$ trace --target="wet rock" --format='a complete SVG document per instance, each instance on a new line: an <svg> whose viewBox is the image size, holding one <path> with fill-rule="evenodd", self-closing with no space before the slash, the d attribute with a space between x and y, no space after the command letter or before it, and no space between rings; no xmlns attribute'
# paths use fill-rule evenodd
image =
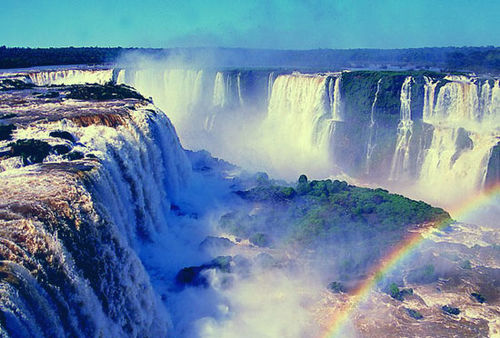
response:
<svg viewBox="0 0 500 338"><path fill-rule="evenodd" d="M191 286L196 287L200 286L204 287L208 287L209 283L206 277L201 273L204 271L210 269L215 269L222 272L227 273L232 273L232 264L233 260L231 256L219 256L214 259L208 263L198 266L193 266L184 268L180 270L177 274L175 278L175 282L179 288L183 288L187 286Z"/></svg>
<svg viewBox="0 0 500 338"><path fill-rule="evenodd" d="M71 151L71 147L67 145L63 144L57 144L59 145L54 145L52 148L53 153L57 155L62 155L67 153Z"/></svg>
<svg viewBox="0 0 500 338"><path fill-rule="evenodd" d="M76 151L72 151L64 156L64 158L70 161L83 159L84 158L84 154L82 152Z"/></svg>
<svg viewBox="0 0 500 338"><path fill-rule="evenodd" d="M76 138L70 133L66 131L61 131L57 130L59 131L53 131L49 133L49 136L52 137L64 139L70 141L71 143L75 143L76 142Z"/></svg>
<svg viewBox="0 0 500 338"><path fill-rule="evenodd" d="M199 249L204 251L219 250L228 249L234 246L235 244L228 239L227 238L211 236L207 236L199 245Z"/></svg>

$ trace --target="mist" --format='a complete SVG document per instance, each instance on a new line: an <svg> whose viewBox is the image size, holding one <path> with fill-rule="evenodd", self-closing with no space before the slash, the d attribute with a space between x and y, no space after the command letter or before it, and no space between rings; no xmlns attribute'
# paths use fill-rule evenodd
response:
<svg viewBox="0 0 500 338"><path fill-rule="evenodd" d="M402 180L386 179L389 171L393 175L395 163L392 152L379 159L383 169L372 166L368 176L365 167L343 169L339 166L354 160L365 165L365 147L360 145L361 155L339 150L338 142L344 142L352 131L346 126L353 121L344 106L341 76L338 72L299 73L286 70L233 68L231 59L221 59L208 49L206 55L179 50L167 56L133 53L124 55L118 64L117 82L131 85L161 108L171 118L184 148L195 151L210 151L189 153L196 174L172 214L169 227L154 243L141 249L141 256L156 288L170 312L174 335L181 337L232 337L236 336L289 337L314 337L328 331L336 315L334 309L349 301L345 293L356 289L379 260L390 253L391 245L383 235L367 238L356 234L347 220L343 225L346 232L332 241L319 239L307 244L297 244L289 227L295 220L275 204L261 205L242 200L234 193L255 187L262 183L262 171L277 180L270 179L268 183L294 187L300 173L312 179L341 179L353 184L375 188L382 186L396 192L450 209L452 217L462 221L497 227L498 203L493 200L490 205L466 214L456 208L464 199L464 191L476 194L474 179L460 174L481 171L485 155L494 144L490 134L495 131L474 121L465 121L464 126L484 136L473 142L482 142L474 154L467 146L456 151L447 149L448 143L454 148L456 131L441 130L444 147L427 161L426 175L433 180L408 180L404 159L398 169ZM411 255L377 283L373 297L360 311L366 311L369 325L386 322L387 317L376 311L379 302L387 302L389 284L394 283L402 288L409 284L426 294L429 290L418 286L424 279L457 278L464 261L472 261L478 252L488 252L487 246L473 249L463 235L472 228L454 227L425 242L418 254ZM223 219L237 214L236 225L244 226L247 219L251 219L253 229L265 232L272 245L260 246L249 241L250 234L236 236L223 227ZM433 165L443 159L463 168L448 182L450 175L443 166L437 172ZM195 281L179 282L182 271L195 272ZM349 321L344 326L345 334L353 337L359 333ZM376 120L378 112L372 96L367 102ZM368 128L353 138L367 143ZM209 238L217 244L208 251L202 248ZM328 290L332 282L342 286L343 292ZM394 125L392 132L400 138L398 126ZM408 77L403 77L397 85L402 88ZM454 244L441 245L443 237ZM432 266L432 275L424 276ZM466 154L457 160L455 154ZM410 100L407 107L415 109Z"/></svg>

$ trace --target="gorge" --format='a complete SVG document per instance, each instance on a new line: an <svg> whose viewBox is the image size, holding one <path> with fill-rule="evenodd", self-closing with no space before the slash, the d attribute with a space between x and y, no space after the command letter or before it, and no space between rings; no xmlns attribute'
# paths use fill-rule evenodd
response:
<svg viewBox="0 0 500 338"><path fill-rule="evenodd" d="M0 177L1 333L10 336L132 336L229 337L242 332L248 336L329 336L333 311L352 301L348 292L369 275L368 257L382 260L387 249L407 235L421 232L426 239L421 249L384 277L363 309L356 312L342 334L354 336L440 332L444 335L447 328L468 336L496 335L500 331L498 319L498 220L498 188L500 180L500 79L422 71L350 71L301 73L282 69L192 69L185 67L150 64L91 68L66 68L5 73L0 75ZM328 224L329 242L313 241L318 247L298 247L295 234L289 232L288 212L312 226L305 228L316 236L324 220L337 215L338 209L325 211L338 196L342 202L372 198L387 208L342 215L341 224L377 224L377 234L389 242L366 249L367 239L356 227L345 236ZM493 191L477 218L485 220L481 227L452 222L445 211L389 194L389 189L448 209L472 197ZM411 209L412 215L423 210L422 219L386 232L380 215L408 217L392 212L391 205ZM389 282L414 288L404 303L386 292ZM442 314L441 305L461 307L460 318ZM334 279L343 285L340 292L329 292L325 286ZM424 314L421 323L408 317L409 309ZM470 299L471 292L487 297L485 304ZM451 211L452 217L465 222L470 215ZM330 248L334 236L340 236L338 252ZM348 184L386 188L366 191ZM247 226L260 237L237 232ZM381 313L376 313L379 302L388 304ZM437 232L425 232L428 226L437 226ZM188 272L188 277L179 278L180 271ZM289 183L303 174L297 185Z"/></svg>

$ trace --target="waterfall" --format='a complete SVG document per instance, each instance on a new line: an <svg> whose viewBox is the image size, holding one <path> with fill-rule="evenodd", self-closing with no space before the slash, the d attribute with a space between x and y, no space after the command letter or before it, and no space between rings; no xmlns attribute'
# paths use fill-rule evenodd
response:
<svg viewBox="0 0 500 338"><path fill-rule="evenodd" d="M482 93L479 95L479 87L477 79L463 77L451 76L446 78L447 82L438 90L436 104L432 107L432 100L437 84L427 80L425 89L426 97L423 118L424 122L433 126L432 143L425 153L422 166L418 180L418 186L429 193L435 191L437 187L451 199L458 199L460 195L472 193L481 189L484 184L488 163L492 148L497 144L499 131L498 99L497 80L491 88L488 82L482 85Z"/></svg>
<svg viewBox="0 0 500 338"><path fill-rule="evenodd" d="M213 106L222 108L226 106L228 104L227 89L227 85L226 81L227 77L226 76L226 80L223 72L217 72L214 82L213 99Z"/></svg>
<svg viewBox="0 0 500 338"><path fill-rule="evenodd" d="M242 93L241 76L241 72L239 72L237 76L237 89L239 102L240 106L244 106L244 103Z"/></svg>
<svg viewBox="0 0 500 338"><path fill-rule="evenodd" d="M400 120L398 125L396 146L392 161L389 179L392 180L400 180L403 176L407 176L409 168L410 145L411 137L412 137L413 123L411 115L411 88L413 81L414 83L412 76L406 77L401 89L400 100L401 103L400 108Z"/></svg>
<svg viewBox="0 0 500 338"><path fill-rule="evenodd" d="M136 253L145 242L154 241L159 233L168 229L167 213L191 174L190 165L168 118L153 106L149 105L130 110L123 124L116 127L101 125L82 126L76 121L42 122L24 127L22 135L54 141L48 135L51 130L64 130L78 138L78 149L86 155L91 154L99 160L85 159L70 164L50 158L44 167L32 166L0 172L0 198L3 209L11 214L10 218L0 218L0 254L4 260L0 264L3 278L0 282L1 334L28 336L74 337L121 336L166 336L169 325L168 314L152 287L149 277ZM18 196L16 201L10 200L9 196ZM36 210L36 218L30 210Z"/></svg>
<svg viewBox="0 0 500 338"><path fill-rule="evenodd" d="M275 77L275 72L271 72L268 77L267 88L267 101L269 102L271 98L272 93L272 89Z"/></svg>
<svg viewBox="0 0 500 338"><path fill-rule="evenodd" d="M432 115L434 110L435 98L435 91L436 87L439 82L440 81L433 81L433 79L429 77L425 76L424 77L425 82L424 89L424 98L423 117L424 121L429 120Z"/></svg>
<svg viewBox="0 0 500 338"><path fill-rule="evenodd" d="M330 79L329 84L329 98L330 106L332 114L332 120L337 121L343 121L341 114L341 99L340 88L341 76L340 74L336 77Z"/></svg>
<svg viewBox="0 0 500 338"><path fill-rule="evenodd" d="M375 132L375 123L374 114L378 98L380 91L380 86L382 79L381 77L377 82L377 86L373 102L371 108L369 127L368 143L366 149L366 153L365 168L367 176L370 172L370 162L371 158L375 145L373 144L374 140Z"/></svg>
<svg viewBox="0 0 500 338"><path fill-rule="evenodd" d="M349 72L348 77L333 73L311 74L267 72L257 82L255 73L243 71L159 70L140 70L143 79L132 79L127 68L125 74L119 73L118 80L122 79L154 99L157 104L168 112L186 147L197 149L206 148L213 153L241 165L267 171L281 177L292 178L292 174L304 172L330 176L337 168L356 178L361 174L367 179L382 184L414 183L423 190L437 184L431 177L439 181L445 191L457 181L462 185L469 181L467 191L477 191L483 183L491 150L497 141L500 110L499 79L479 79L473 76L409 75L403 77L380 73ZM268 105L254 110L254 97L248 96L257 85L261 87L258 92L263 103ZM473 152L477 166L464 163ZM166 79L157 83L158 72ZM409 93L423 93L414 97ZM297 170L289 170L297 164Z"/></svg>
<svg viewBox="0 0 500 338"><path fill-rule="evenodd" d="M284 75L279 75L274 81L266 117L260 128L261 150L268 153L270 161L291 167L298 165L294 170L294 174L312 163L318 169L324 170L328 165L330 157L330 142L333 131L334 133L335 118L339 119L340 112L336 112L334 107L339 105L334 101L341 98L334 96L334 91L329 84L337 80L330 75L313 75L295 73Z"/></svg>
<svg viewBox="0 0 500 338"><path fill-rule="evenodd" d="M93 83L104 84L113 80L113 69L62 69L60 70L52 70L32 72L28 74L33 84L38 86L57 85L67 85L78 84Z"/></svg>

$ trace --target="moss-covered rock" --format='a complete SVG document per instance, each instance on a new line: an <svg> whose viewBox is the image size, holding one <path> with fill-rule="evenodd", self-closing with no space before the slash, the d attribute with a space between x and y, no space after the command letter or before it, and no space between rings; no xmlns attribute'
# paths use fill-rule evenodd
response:
<svg viewBox="0 0 500 338"><path fill-rule="evenodd" d="M19 79L0 79L0 91L14 90L18 90L29 89L33 87L34 87L34 85L29 83L27 83Z"/></svg>
<svg viewBox="0 0 500 338"><path fill-rule="evenodd" d="M404 300L405 296L409 296L413 295L413 290L412 288L404 289L399 289L399 288L396 283L391 283L388 288L387 293L393 298L402 301Z"/></svg>
<svg viewBox="0 0 500 338"><path fill-rule="evenodd" d="M417 310L407 308L405 309L407 313L410 317L418 320L423 319L423 315Z"/></svg>
<svg viewBox="0 0 500 338"><path fill-rule="evenodd" d="M447 314L456 315L460 314L460 312L459 308L448 306L450 305L446 305L441 307L442 311Z"/></svg>

